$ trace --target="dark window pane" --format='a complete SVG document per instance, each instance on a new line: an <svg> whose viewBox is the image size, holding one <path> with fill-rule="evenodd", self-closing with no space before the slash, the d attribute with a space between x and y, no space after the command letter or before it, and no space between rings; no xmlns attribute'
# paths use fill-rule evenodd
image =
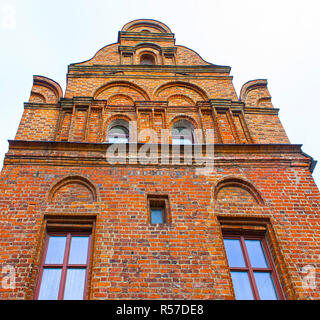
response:
<svg viewBox="0 0 320 320"><path fill-rule="evenodd" d="M269 267L265 256L261 241L259 240L245 240L246 245L250 261L252 267L261 268L265 268Z"/></svg>
<svg viewBox="0 0 320 320"><path fill-rule="evenodd" d="M249 279L248 274L247 272L238 272L232 271L231 273L235 295L237 300L254 300L254 298L251 287Z"/></svg>
<svg viewBox="0 0 320 320"><path fill-rule="evenodd" d="M64 236L50 236L49 241L48 248L46 256L45 264L62 264L63 262L64 255L66 243L66 237Z"/></svg>
<svg viewBox="0 0 320 320"><path fill-rule="evenodd" d="M151 224L160 224L164 223L163 218L163 210L159 209L151 209Z"/></svg>
<svg viewBox="0 0 320 320"><path fill-rule="evenodd" d="M272 273L266 272L254 272L254 274L260 297L261 300L276 300L278 299L271 274Z"/></svg>
<svg viewBox="0 0 320 320"><path fill-rule="evenodd" d="M246 267L240 243L240 240L234 239L224 239L224 242L228 260L230 268L231 267Z"/></svg>
<svg viewBox="0 0 320 320"><path fill-rule="evenodd" d="M38 299L41 300L57 300L58 298L59 289L62 269L54 268L56 269L44 269L43 272L42 278L39 295Z"/></svg>
<svg viewBox="0 0 320 320"><path fill-rule="evenodd" d="M65 289L64 296L64 300L83 300L83 298L85 282L86 269L68 269L67 273Z"/></svg>
<svg viewBox="0 0 320 320"><path fill-rule="evenodd" d="M73 236L71 240L71 245L69 257L69 264L86 264L87 262L88 245L89 241L89 237L87 236Z"/></svg>
<svg viewBox="0 0 320 320"><path fill-rule="evenodd" d="M153 65L155 64L154 57L150 55L143 55L142 54L140 63L143 65Z"/></svg>

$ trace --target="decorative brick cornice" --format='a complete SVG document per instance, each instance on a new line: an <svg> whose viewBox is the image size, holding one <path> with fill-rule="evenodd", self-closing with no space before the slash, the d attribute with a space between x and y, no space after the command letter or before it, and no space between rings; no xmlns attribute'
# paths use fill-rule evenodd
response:
<svg viewBox="0 0 320 320"><path fill-rule="evenodd" d="M135 46L127 46L119 45L118 49L120 53L129 54L133 54L138 48L146 46L153 48L153 47L161 52L161 53L166 54L172 54L176 53L177 49L177 47L161 47L153 43L140 43Z"/></svg>
<svg viewBox="0 0 320 320"><path fill-rule="evenodd" d="M54 104L38 103L24 103L24 108L27 109L60 109L60 105L58 104Z"/></svg>
<svg viewBox="0 0 320 320"><path fill-rule="evenodd" d="M222 66L210 64L211 65L188 66L166 65L92 65L77 65L71 64L68 68L68 77L71 76L70 72L74 73L75 72L89 74L93 72L109 73L120 72L149 72L151 71L156 72L160 72L185 73L224 73L229 74L232 69L228 66Z"/></svg>
<svg viewBox="0 0 320 320"><path fill-rule="evenodd" d="M9 150L5 157L4 165L25 164L38 164L70 166L113 166L106 160L106 155L108 148L113 144L107 143L82 143L78 142L38 141L9 140ZM307 157L301 150L301 145L291 144L214 144L214 154L207 157L207 161L217 166L236 166L240 165L243 167L249 166L260 167L291 167L295 166L302 167L310 167L312 159ZM199 151L204 155L206 152L206 145L199 145L193 149L193 155L186 154L192 161L185 165L183 150L181 156L181 163L176 164L171 162L172 156L173 145L164 145L158 144L150 151L153 158L159 160L157 165L150 163L151 166L162 167L161 158L161 151L166 150L169 155L169 162L164 165L169 166L200 166L195 161L195 157L200 155ZM126 152L124 162L118 165L130 165L129 160L134 150L138 152L146 144L142 143L125 144ZM137 161L136 165L142 165Z"/></svg>
<svg viewBox="0 0 320 320"><path fill-rule="evenodd" d="M136 41L159 41L166 42L170 41L174 43L175 42L175 38L173 33L164 33L144 32L132 32L120 31L118 34L118 41L120 44L123 40Z"/></svg>
<svg viewBox="0 0 320 320"><path fill-rule="evenodd" d="M214 106L218 111L226 110L230 108L232 112L240 112L243 108L244 114L263 114L278 115L280 109L276 108L265 108L249 107L245 107L243 103L238 102L225 99L210 99L210 105ZM67 107L72 108L75 103L78 106L87 106L93 103L100 103L105 104L105 101L100 100L96 100L92 97L75 97L71 98L61 98L58 104L32 103L24 103L24 109L60 109L60 107L65 108ZM168 101L138 101L134 104L139 107L158 107L167 108ZM209 108L209 103L204 101L198 103L199 107L204 108Z"/></svg>
<svg viewBox="0 0 320 320"><path fill-rule="evenodd" d="M245 101L247 95L249 91L259 87L267 87L267 80L265 79L259 79L255 80L252 80L247 82L242 86L240 94L240 99L241 101Z"/></svg>
<svg viewBox="0 0 320 320"><path fill-rule="evenodd" d="M268 108L250 107L244 107L243 110L245 114L267 114L278 115L279 111L279 109L277 108Z"/></svg>
<svg viewBox="0 0 320 320"><path fill-rule="evenodd" d="M227 108L231 107L232 101L231 99L210 99L209 101L212 107L213 106L217 108L222 107L229 107Z"/></svg>
<svg viewBox="0 0 320 320"><path fill-rule="evenodd" d="M94 98L92 97L75 96L72 98L64 98L60 99L60 103L62 107L69 107L74 105L75 104L78 106L82 106L80 105L86 106L92 104L92 103L94 100Z"/></svg>
<svg viewBox="0 0 320 320"><path fill-rule="evenodd" d="M168 105L168 101L135 101L135 106L139 108L146 108L150 109L155 108L169 108Z"/></svg>

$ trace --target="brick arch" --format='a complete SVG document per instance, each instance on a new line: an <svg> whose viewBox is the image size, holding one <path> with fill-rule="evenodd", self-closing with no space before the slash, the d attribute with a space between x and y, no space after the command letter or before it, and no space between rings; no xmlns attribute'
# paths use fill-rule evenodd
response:
<svg viewBox="0 0 320 320"><path fill-rule="evenodd" d="M255 186L250 182L241 178L231 176L233 177L228 177L224 178L217 183L214 190L214 196L215 202L228 201L237 203L242 203L253 204L262 206L264 205L264 201L261 195ZM225 200L221 200L222 197Z"/></svg>
<svg viewBox="0 0 320 320"><path fill-rule="evenodd" d="M134 101L137 100L145 100L149 101L150 99L148 93L143 89L137 85L128 81L115 81L117 82L112 82L105 84L96 90L93 94L94 99L99 99L106 100L111 96L117 94L121 94L130 96Z"/></svg>
<svg viewBox="0 0 320 320"><path fill-rule="evenodd" d="M180 120L184 120L188 121L192 124L194 129L198 129L199 127L197 121L190 116L188 116L184 114L179 114L170 120L168 127L169 127L171 131L171 129L174 123Z"/></svg>
<svg viewBox="0 0 320 320"><path fill-rule="evenodd" d="M154 43L144 42L137 44L134 48L135 52L136 51L140 49L146 50L151 49L158 51L160 53L162 49L161 48L160 46Z"/></svg>
<svg viewBox="0 0 320 320"><path fill-rule="evenodd" d="M130 32L139 32L141 28L142 29L151 29L150 31L154 32L167 33L172 33L169 27L163 23L159 21L151 19L138 19L130 22L124 25L121 31Z"/></svg>
<svg viewBox="0 0 320 320"><path fill-rule="evenodd" d="M188 82L178 81L173 81L175 82L170 82L160 85L154 92L154 97L159 99L160 97L160 100L167 100L171 95L176 94L185 95L196 101L206 101L208 100L208 96L204 90L196 85Z"/></svg>
<svg viewBox="0 0 320 320"><path fill-rule="evenodd" d="M59 84L53 80L42 76L35 75L33 78L33 84L30 97L28 102L33 102L33 100L32 100L36 94L41 95L44 99L44 103L47 103L54 104L58 103L59 99L63 97L63 92Z"/></svg>
<svg viewBox="0 0 320 320"><path fill-rule="evenodd" d="M173 94L167 98L168 104L168 106L194 106L195 104L195 102L189 97L185 95L179 94Z"/></svg>
<svg viewBox="0 0 320 320"><path fill-rule="evenodd" d="M126 115L118 114L111 116L104 122L103 129L103 133L102 137L103 141L106 141L107 137L107 133L109 125L114 121L117 120L123 120L128 122L129 124L131 121L135 121L132 118Z"/></svg>
<svg viewBox="0 0 320 320"><path fill-rule="evenodd" d="M58 198L60 202L68 203L77 202L96 202L98 198L97 190L93 183L86 178L79 176L69 176L61 179L53 185L49 192L48 197L48 203L55 203Z"/></svg>
<svg viewBox="0 0 320 320"><path fill-rule="evenodd" d="M134 101L130 96L123 94L113 94L115 95L110 96L107 101L107 105L128 106L134 106Z"/></svg>
<svg viewBox="0 0 320 320"><path fill-rule="evenodd" d="M154 65L158 65L161 64L161 58L159 50L158 51L155 49L147 47L142 47L136 50L135 58L134 60L135 64L141 64L141 59L143 55L149 55L153 57L154 61Z"/></svg>
<svg viewBox="0 0 320 320"><path fill-rule="evenodd" d="M38 92L31 91L31 96L30 94L29 102L34 103L46 103L46 99L44 95Z"/></svg>
<svg viewBox="0 0 320 320"><path fill-rule="evenodd" d="M256 107L260 107L271 108L273 107L271 101L271 97L264 97L259 99L258 99L256 103Z"/></svg>
<svg viewBox="0 0 320 320"><path fill-rule="evenodd" d="M192 125L193 129L192 136L193 134L193 139L195 143L199 141L199 137L197 135L196 129L199 129L199 126L197 122L190 116L188 116L184 114L178 114L172 119L170 121L168 126L170 130L170 137L172 134L172 128L173 126L177 121L184 120L188 122Z"/></svg>
<svg viewBox="0 0 320 320"><path fill-rule="evenodd" d="M245 83L242 87L240 93L240 100L244 102L246 101L246 98L249 92L253 90L256 90L262 88L267 88L267 80L263 79L258 79L254 80L251 80Z"/></svg>

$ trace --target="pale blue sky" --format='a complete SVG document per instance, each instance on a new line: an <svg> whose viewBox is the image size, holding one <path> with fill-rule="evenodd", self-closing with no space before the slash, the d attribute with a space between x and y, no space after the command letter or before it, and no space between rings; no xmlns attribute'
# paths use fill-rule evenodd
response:
<svg viewBox="0 0 320 320"><path fill-rule="evenodd" d="M230 66L238 96L244 82L255 79L267 79L274 106L280 109L280 119L292 143L303 144L303 151L320 161L319 127L320 105L318 96L320 89L320 43L319 39L320 23L320 4L318 0L295 1L279 0L260 1L218 0L163 0L159 1L143 0L104 0L57 0L53 1L37 0L0 0L0 36L1 42L0 59L0 113L0 168L2 167L3 157L8 148L7 140L14 138L23 110L23 103L28 101L34 75L42 75L57 81L65 90L67 68L69 64L89 59L102 47L117 41L118 31L129 21L140 18L147 18L159 20L167 24L175 35L177 44L187 46L199 53L203 59L211 63ZM320 187L320 162L312 175Z"/></svg>

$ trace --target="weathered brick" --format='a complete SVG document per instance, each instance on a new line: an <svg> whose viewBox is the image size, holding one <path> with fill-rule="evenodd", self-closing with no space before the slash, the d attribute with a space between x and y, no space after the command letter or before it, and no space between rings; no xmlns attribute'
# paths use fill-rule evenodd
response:
<svg viewBox="0 0 320 320"><path fill-rule="evenodd" d="M45 222L66 224L75 228L85 220L95 219L87 299L234 299L231 278L222 239L223 228L227 226L229 230L243 228L252 232L266 231L266 239L275 264L285 298L290 299L319 299L319 283L314 290L303 288L301 268L310 264L319 272L320 240L319 205L320 195L310 172L311 158L303 153L299 145L290 144L278 116L278 110L273 108L266 80L254 80L245 84L238 99L233 85L229 67L213 65L202 60L196 52L175 44L174 36L168 27L157 21L137 20L126 25L120 34L118 43L104 47L90 60L69 66L66 91L64 96L59 85L46 77L35 77L29 101L25 107L15 140L9 142L9 148L0 177L1 194L0 253L0 266L13 265L16 272L16 289L0 288L0 299L34 299L35 291L46 231ZM106 161L105 154L109 146L106 142L109 124L116 119L137 122L138 132L152 127L159 135L162 129L169 129L176 120L185 119L202 132L211 129L215 132L214 170L208 175L198 174L199 165L194 162L190 164L143 164L139 162L113 165ZM148 208L148 195L167 196L170 210L168 224L151 226ZM155 57L156 65L140 65L140 56L148 51ZM141 150L144 144L138 144L137 149ZM153 154L158 160L158 149ZM146 28L151 32L140 32Z"/></svg>

